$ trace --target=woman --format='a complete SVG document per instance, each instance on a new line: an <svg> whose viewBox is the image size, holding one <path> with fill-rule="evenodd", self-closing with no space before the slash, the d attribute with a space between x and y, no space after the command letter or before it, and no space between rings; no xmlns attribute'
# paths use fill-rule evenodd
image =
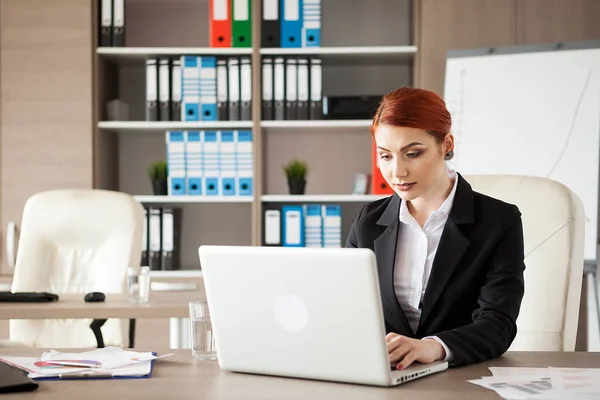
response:
<svg viewBox="0 0 600 400"><path fill-rule="evenodd" d="M465 179L445 164L454 156L454 139L451 133L451 117L442 99L433 92L412 88L400 88L384 97L374 117L371 130L376 144L379 167L384 178L395 191L394 195L365 205L353 221L346 247L371 248L376 254L390 361L401 370L414 362L427 363L445 359L452 365L463 365L479 362L499 356L508 349L516 335L516 321L524 291L523 272L525 267L521 215L517 207L474 191Z"/></svg>

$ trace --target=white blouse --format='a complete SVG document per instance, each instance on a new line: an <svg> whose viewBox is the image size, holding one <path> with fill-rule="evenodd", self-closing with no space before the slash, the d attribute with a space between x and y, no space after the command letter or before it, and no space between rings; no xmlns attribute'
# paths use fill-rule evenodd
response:
<svg viewBox="0 0 600 400"><path fill-rule="evenodd" d="M439 209L430 215L422 228L410 213L405 201L401 202L399 216L400 222L396 252L394 275L394 290L399 303L414 333L419 325L421 313L421 305L431 271L432 266L443 230L453 205L458 180L456 174L453 170L449 170L449 176L454 182L451 192ZM437 337L428 337L436 340L443 346L446 352L445 360L451 361L452 355L445 343Z"/></svg>

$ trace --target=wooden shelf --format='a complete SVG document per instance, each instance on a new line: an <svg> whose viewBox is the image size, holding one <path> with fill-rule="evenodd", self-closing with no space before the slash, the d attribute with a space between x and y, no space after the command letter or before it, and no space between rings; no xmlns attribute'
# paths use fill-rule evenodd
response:
<svg viewBox="0 0 600 400"><path fill-rule="evenodd" d="M322 195L265 195L261 196L261 201L266 202L325 202L323 203L332 202L358 203L375 201L389 196L391 195L376 195L368 194L364 195L340 194L326 194Z"/></svg>
<svg viewBox="0 0 600 400"><path fill-rule="evenodd" d="M212 129L216 130L221 129L252 129L253 125L252 121L208 121L192 122L170 121L102 121L97 124L100 129L116 132L140 132L159 131L163 132L167 130L201 130Z"/></svg>
<svg viewBox="0 0 600 400"><path fill-rule="evenodd" d="M98 47L95 52L103 58L114 62L127 64L133 62L137 63L142 62L147 58L168 57L175 57L183 55L196 55L229 56L252 55L252 48L221 48L199 47Z"/></svg>
<svg viewBox="0 0 600 400"><path fill-rule="evenodd" d="M402 63L413 59L417 51L417 46L350 46L346 47L324 47L302 48L264 48L260 49L260 55L283 56L317 56L322 59L324 63L331 64L356 65L367 64L391 64Z"/></svg>
<svg viewBox="0 0 600 400"><path fill-rule="evenodd" d="M318 130L327 129L337 129L356 128L367 129L372 125L372 120L292 120L294 121L286 120L278 120L276 121L261 121L261 127L267 129L320 129Z"/></svg>
<svg viewBox="0 0 600 400"><path fill-rule="evenodd" d="M133 197L141 203L167 204L184 203L253 203L253 196L194 196L190 195L180 196L166 196L144 195L137 195Z"/></svg>

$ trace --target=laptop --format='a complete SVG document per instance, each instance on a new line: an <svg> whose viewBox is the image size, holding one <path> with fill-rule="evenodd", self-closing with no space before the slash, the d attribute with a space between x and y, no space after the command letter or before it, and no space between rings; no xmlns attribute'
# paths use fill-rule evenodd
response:
<svg viewBox="0 0 600 400"><path fill-rule="evenodd" d="M371 249L269 247L249 246L201 246L198 251L212 323L220 368L227 371L382 386L393 386L446 370L449 363L414 364L403 371L394 370L389 362L375 256Z"/></svg>

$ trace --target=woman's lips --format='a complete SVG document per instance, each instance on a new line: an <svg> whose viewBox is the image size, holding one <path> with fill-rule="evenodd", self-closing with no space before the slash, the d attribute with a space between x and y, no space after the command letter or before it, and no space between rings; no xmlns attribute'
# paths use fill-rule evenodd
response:
<svg viewBox="0 0 600 400"><path fill-rule="evenodd" d="M408 191L412 189L416 184L416 182L411 183L395 184L394 183L394 187L401 191Z"/></svg>

